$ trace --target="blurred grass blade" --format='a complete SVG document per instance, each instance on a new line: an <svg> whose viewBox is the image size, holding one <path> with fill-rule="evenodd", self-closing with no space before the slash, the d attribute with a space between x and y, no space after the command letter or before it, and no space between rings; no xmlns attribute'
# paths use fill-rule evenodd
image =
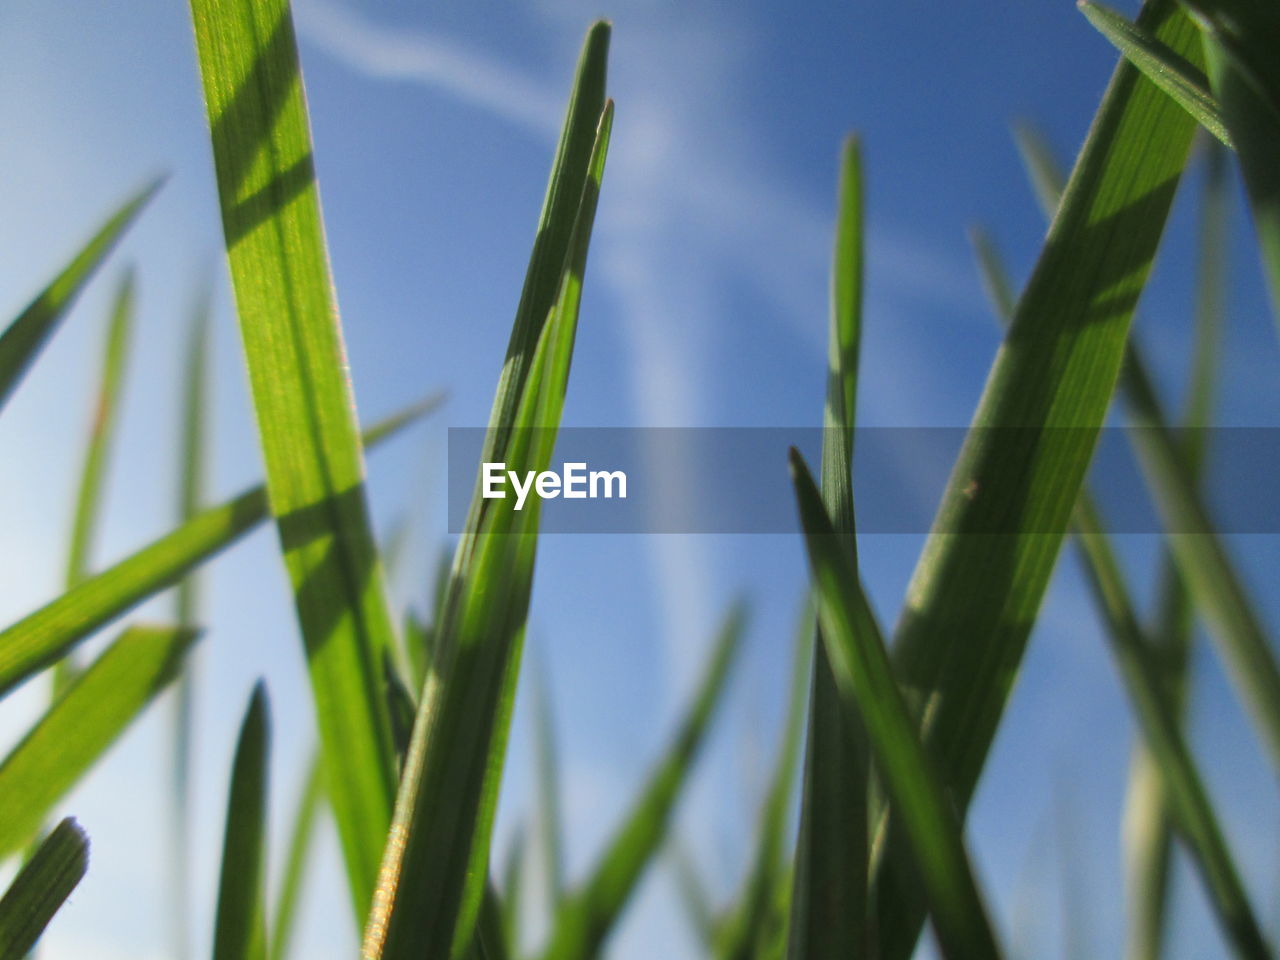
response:
<svg viewBox="0 0 1280 960"><path fill-rule="evenodd" d="M785 929L787 917L777 917L772 908L778 884L787 876L786 841L791 797L806 730L815 619L811 606L807 602L794 643L791 683L780 744L755 833L755 849L748 873L718 941L715 956L724 960L752 960L760 955L774 933L772 928L778 920Z"/></svg>
<svg viewBox="0 0 1280 960"><path fill-rule="evenodd" d="M364 468L314 174L312 143L288 0L191 0L197 51L209 120L227 253L267 477L268 491L305 645L328 783L357 917L369 907L395 796L396 770L385 698L382 693L380 656L394 636L382 568L371 527L364 487Z"/></svg>
<svg viewBox="0 0 1280 960"><path fill-rule="evenodd" d="M435 640L438 667L428 673L363 944L364 958L455 958L472 947L488 870L489 846L523 644L524 625L531 590L539 512L536 504L516 512L514 498L482 499L477 488L466 529L458 545ZM567 386L590 238L612 125L613 103L605 102L592 141L554 303L540 331L511 423L498 402L486 445L505 437L499 460L515 470L544 470L550 462ZM567 122L571 129L585 102L602 97L609 26L597 23L588 34ZM575 152L584 145L567 131ZM558 160L552 183L558 181L562 163Z"/></svg>
<svg viewBox="0 0 1280 960"><path fill-rule="evenodd" d="M551 698L548 679L544 668L535 671L535 758L537 775L540 846L545 868L548 902L553 914L560 906L564 893L564 863L561 809L559 786L559 769Z"/></svg>
<svg viewBox="0 0 1280 960"><path fill-rule="evenodd" d="M970 432L952 473L934 527L912 579L893 649L894 663L940 775L961 811L967 808L1001 716L1114 390L1132 315L1150 269L1196 125L1189 116L1131 66L1121 62L1106 93L1005 342L994 363ZM877 836L872 896L883 960L903 960L913 952L923 914L920 888L904 836L894 829ZM1137 22L1193 63L1198 55L1199 33L1171 0L1151 0ZM983 529L1046 531L1022 535L965 535Z"/></svg>
<svg viewBox="0 0 1280 960"><path fill-rule="evenodd" d="M178 677L173 705L172 778L173 825L172 851L168 859L172 885L170 890L175 960L185 960L189 953L191 920L191 889L190 786L194 704L197 651ZM207 281L197 294L192 311L183 371L178 474L179 478L178 517L182 524L195 518L203 501L208 368L211 287ZM177 622L181 626L195 626L199 603L198 575L193 570L178 583L175 601Z"/></svg>
<svg viewBox="0 0 1280 960"><path fill-rule="evenodd" d="M1277 40L1280 36L1280 7L1269 0L1182 0L1205 30L1205 50L1211 89L1220 106L1237 150L1249 198L1276 321L1280 325L1280 59L1277 55Z"/></svg>
<svg viewBox="0 0 1280 960"><path fill-rule="evenodd" d="M1260 960L1271 955L1248 900L1206 792L1181 732L1179 720L1166 688L1166 677L1137 621L1122 574L1109 545L1096 509L1088 497L1082 497L1075 514L1079 543L1086 557L1085 569L1106 620L1106 632L1160 778L1164 796L1177 821L1224 932L1239 957Z"/></svg>
<svg viewBox="0 0 1280 960"><path fill-rule="evenodd" d="M731 663L741 644L746 614L742 604L735 604L724 623L691 706L678 727L677 734L586 880L570 893L554 921L544 960L589 960L598 956L610 931L615 926L644 873L665 840L672 811L689 776L717 706L723 696Z"/></svg>
<svg viewBox="0 0 1280 960"><path fill-rule="evenodd" d="M266 960L265 881L270 738L269 702L264 684L260 680L255 687L241 727L233 763L228 799L220 883L214 926L213 960Z"/></svg>
<svg viewBox="0 0 1280 960"><path fill-rule="evenodd" d="M174 677L196 633L184 628L138 626L127 629L76 680L0 764L0 859L18 850L31 839L55 803L79 780L145 707Z"/></svg>
<svg viewBox="0 0 1280 960"><path fill-rule="evenodd" d="M2 409L23 375L73 304L78 294L141 209L160 187L162 180L157 180L132 197L109 218L63 270L9 326L0 336L0 409Z"/></svg>
<svg viewBox="0 0 1280 960"><path fill-rule="evenodd" d="M819 960L857 955L865 949L868 845L867 820L868 758L860 718L843 706L824 644L819 640L814 649L806 754L788 951L792 960ZM829 325L827 391L823 418L822 493L850 560L856 559L853 516L852 465L858 368L862 321L863 239L863 180L859 142L850 136L842 147L836 232L831 277L831 317Z"/></svg>
<svg viewBox="0 0 1280 960"><path fill-rule="evenodd" d="M791 468L817 596L821 637L828 648L834 676L844 701L861 715L871 751L896 815L901 818L929 901L933 923L943 955L954 960L976 960L1001 956L963 844L961 824L916 730L916 725L897 686L883 641L839 533L831 523L820 494L798 452L791 451Z"/></svg>
<svg viewBox="0 0 1280 960"><path fill-rule="evenodd" d="M68 898L88 870L89 839L73 818L68 817L60 822L41 843L0 900L0 960L21 960L28 955L56 912Z"/></svg>
<svg viewBox="0 0 1280 960"><path fill-rule="evenodd" d="M1232 142L1218 106L1208 88L1208 79L1202 71L1177 54L1146 31L1108 7L1088 0L1078 0L1078 6L1086 18L1138 69L1190 113L1205 129L1226 146L1231 147Z"/></svg>
<svg viewBox="0 0 1280 960"><path fill-rule="evenodd" d="M705 954L710 956L716 943L719 919L706 881L699 869L691 849L678 832L674 834L668 840L668 849L679 897L679 903L700 946Z"/></svg>
<svg viewBox="0 0 1280 960"><path fill-rule="evenodd" d="M516 828L502 869L502 896L503 912L502 921L504 933L510 952L514 955L520 955L523 908L525 859L528 848L526 831L521 823Z"/></svg>
<svg viewBox="0 0 1280 960"><path fill-rule="evenodd" d="M273 960L284 960L288 955L297 924L297 907L306 877L317 832L317 822L324 798L322 771L319 754L315 753L309 763L294 811L288 846L274 909L271 914L271 930L268 956Z"/></svg>
<svg viewBox="0 0 1280 960"><path fill-rule="evenodd" d="M1015 142L1030 177L1034 193L1046 219L1052 222L1057 212L1065 186L1065 179L1043 134L1034 126L1028 123L1019 123L1013 128Z"/></svg>
<svg viewBox="0 0 1280 960"><path fill-rule="evenodd" d="M477 924L475 936L475 951L481 960L510 960L515 955L507 940L504 919L505 913L504 906L490 878L485 884L481 909Z"/></svg>
<svg viewBox="0 0 1280 960"><path fill-rule="evenodd" d="M269 516L265 489L259 485L218 506L205 509L177 529L89 579L18 622L0 632L0 698L24 680L56 660L91 633L149 597L173 585L189 571L241 537ZM366 433L366 443L371 446L434 408L434 403L422 402L373 426Z"/></svg>

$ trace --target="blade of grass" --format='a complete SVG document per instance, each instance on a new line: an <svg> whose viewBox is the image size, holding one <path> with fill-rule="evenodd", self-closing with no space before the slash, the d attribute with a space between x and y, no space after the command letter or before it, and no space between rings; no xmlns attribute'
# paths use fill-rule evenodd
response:
<svg viewBox="0 0 1280 960"><path fill-rule="evenodd" d="M227 253L267 477L267 487L305 645L327 779L357 917L369 908L395 796L396 768L379 658L394 636L382 566L371 527L364 487L364 468L315 179L310 129L288 0L191 0L197 52L209 121Z"/></svg>
<svg viewBox="0 0 1280 960"><path fill-rule="evenodd" d="M599 955L609 931L614 927L644 873L663 844L673 809L689 776L718 703L722 701L729 670L744 631L746 614L743 605L736 603L724 623L692 703L677 728L677 734L586 880L568 895L554 921L547 948L542 955L547 960L588 960Z"/></svg>
<svg viewBox="0 0 1280 960"><path fill-rule="evenodd" d="M175 530L87 580L11 626L0 632L0 698L21 682L58 659L80 641L142 601L179 581L185 574L259 525L269 516L265 489L258 485L219 505L202 511ZM372 447L436 407L436 399L432 398L377 423L365 433L365 444Z"/></svg>
<svg viewBox="0 0 1280 960"><path fill-rule="evenodd" d="M1114 389L1134 308L1149 271L1196 126L1189 116L1124 61L1120 63L1103 100L1006 341L994 363L970 432L951 476L934 527L916 569L896 634L893 663L921 722L922 735L961 811L967 807L1001 716ZM913 951L923 914L919 885L904 839L893 830L877 836L872 900L877 906L879 939L885 960L903 960ZM1151 0L1137 21L1170 47L1196 63L1198 32L1169 0ZM965 535L990 529L1044 531L1017 535Z"/></svg>
<svg viewBox="0 0 1280 960"><path fill-rule="evenodd" d="M190 830L190 784L193 722L197 652L178 678L173 707L172 780L173 824L172 851L169 857L175 959L184 960L189 954L191 938L189 865L191 861ZM211 287L207 281L198 293L192 310L183 374L180 431L178 516L180 523L188 523L198 514L203 498L208 366ZM175 617L180 626L195 626L199 604L199 579L193 570L178 583L175 600Z"/></svg>
<svg viewBox="0 0 1280 960"><path fill-rule="evenodd" d="M1145 30L1106 6L1087 0L1078 0L1077 5L1089 22L1139 70L1177 102L1211 134L1229 148L1232 142L1218 106L1208 88L1209 82L1204 72L1173 51Z"/></svg>
<svg viewBox="0 0 1280 960"><path fill-rule="evenodd" d="M0 900L0 960L21 960L28 955L54 915L71 894L87 871L89 843L88 837L73 818L68 817L60 822L41 843Z"/></svg>
<svg viewBox="0 0 1280 960"><path fill-rule="evenodd" d="M459 542L436 639L438 669L428 672L372 910L365 928L364 957L457 957L471 947L488 869L489 843L515 693L532 579L539 511L537 503L516 512L513 499L482 499L477 489L468 526ZM607 101L600 115L555 303L538 339L512 424L490 425L507 433L501 460L512 469L542 471L549 465L566 391L588 249L612 122L612 103ZM569 114L571 122L582 98L602 91L582 88L581 79L598 57L601 82L609 28L598 24L589 33Z"/></svg>
<svg viewBox="0 0 1280 960"><path fill-rule="evenodd" d="M1280 64L1276 55L1276 43L1280 33L1280 10L1266 0L1182 0L1205 30L1205 51L1211 90L1221 106L1226 125L1236 145L1252 212L1276 321L1280 324Z"/></svg>
<svg viewBox="0 0 1280 960"><path fill-rule="evenodd" d="M1015 142L1031 181L1034 193L1046 220L1052 222L1058 210L1066 184L1066 180L1054 157L1053 152L1044 136L1035 126L1025 122L1016 124L1013 131Z"/></svg>
<svg viewBox="0 0 1280 960"><path fill-rule="evenodd" d="M699 945L707 956L711 956L716 942L720 921L708 886L686 841L677 833L671 836L668 842L668 848L682 910Z"/></svg>
<svg viewBox="0 0 1280 960"><path fill-rule="evenodd" d="M865 950L867 907L867 816L868 756L858 716L844 708L824 645L819 638L814 650L805 766L792 907L789 953L793 960L819 960L856 955ZM858 367L862 321L863 233L863 183L860 149L856 137L846 139L841 156L837 222L831 277L831 311L822 457L822 493L850 558L857 558L853 531L852 464Z"/></svg>
<svg viewBox="0 0 1280 960"><path fill-rule="evenodd" d="M84 286L130 224L163 183L158 179L129 199L104 223L68 264L0 335L0 411L44 345L52 335Z"/></svg>
<svg viewBox="0 0 1280 960"><path fill-rule="evenodd" d="M812 664L813 639L816 627L813 611L807 602L794 643L792 672L785 723L775 763L755 833L755 852L746 877L716 945L715 956L727 960L748 960L760 956L778 918L772 909L778 883L787 873L785 843L791 797L805 735Z"/></svg>
<svg viewBox="0 0 1280 960"><path fill-rule="evenodd" d="M72 684L0 764L0 859L18 850L32 838L55 803L78 781L146 706L173 679L197 633L180 627L134 627L127 629Z"/></svg>
<svg viewBox="0 0 1280 960"><path fill-rule="evenodd" d="M872 754L896 814L901 818L928 897L933 923L944 957L971 960L999 957L1000 953L961 836L962 827L931 758L917 736L916 724L899 690L886 649L845 548L844 537L834 527L814 481L798 452L792 449L790 464L818 602L818 616L838 687L846 704L861 715Z"/></svg>
<svg viewBox="0 0 1280 960"><path fill-rule="evenodd" d="M288 846L274 910L271 915L271 931L268 956L273 960L284 960L288 955L297 924L297 907L306 877L316 834L318 818L324 799L322 771L319 753L315 752L309 763L294 811Z"/></svg>
<svg viewBox="0 0 1280 960"><path fill-rule="evenodd" d="M522 823L516 829L502 871L503 930L512 955L521 955L522 916L524 889L524 873L527 850L527 833Z"/></svg>
<svg viewBox="0 0 1280 960"><path fill-rule="evenodd" d="M1164 796L1179 825L1223 930L1238 956L1258 960L1271 956L1246 894L1202 782L1181 733L1178 715L1166 689L1166 677L1137 621L1123 577L1105 534L1098 511L1087 497L1082 497L1075 514L1079 543L1086 556L1085 571L1109 626L1106 632L1160 778Z"/></svg>
<svg viewBox="0 0 1280 960"><path fill-rule="evenodd" d="M260 680L254 688L241 728L234 757L228 799L220 883L214 926L213 960L264 960L266 953L265 891L268 777L270 742L269 699L264 685Z"/></svg>
<svg viewBox="0 0 1280 960"><path fill-rule="evenodd" d="M544 863L548 900L552 915L559 908L564 894L563 838L559 786L559 769L549 683L544 668L535 671L535 757L537 774L540 848Z"/></svg>

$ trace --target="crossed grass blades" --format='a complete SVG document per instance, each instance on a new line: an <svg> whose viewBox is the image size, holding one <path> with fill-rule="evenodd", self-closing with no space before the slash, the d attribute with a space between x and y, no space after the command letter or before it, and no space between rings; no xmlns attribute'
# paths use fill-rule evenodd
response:
<svg viewBox="0 0 1280 960"><path fill-rule="evenodd" d="M290 11L285 0L191 0L233 290L266 467L266 483L214 507L203 507L206 295L196 298L185 381L178 526L168 535L99 570L91 549L127 348L134 273L121 274L68 552L67 591L0 632L0 696L41 673L58 673L52 705L0 764L0 856L28 856L0 903L0 958L24 957L88 867L88 840L71 819L38 837L60 800L165 686L179 679L172 758L177 850L185 850L194 645L200 633L196 571L256 525L273 519L291 582L314 693L318 747L296 801L277 901L267 908L270 697L261 683L250 697L233 763L212 952L221 958L287 957L320 811L333 810L364 958L516 958L532 956L523 936L528 851L541 851L550 911L543 960L583 960L600 955L640 880L662 850L670 850L697 942L716 959L908 958L927 918L947 958L997 958L1004 952L967 851L963 821L1065 536L1074 532L1141 734L1130 792L1130 958L1164 955L1170 846L1186 846L1229 950L1247 959L1272 956L1184 732L1192 618L1205 619L1273 766L1280 763L1280 678L1273 646L1199 492L1212 455L1175 432L1128 331L1198 124L1225 145L1211 155L1188 425L1209 424L1222 287L1223 173L1230 149L1239 158L1268 284L1280 289L1275 179L1280 140L1275 10L1256 0L1150 0L1133 23L1087 0L1081 10L1124 54L1066 182L1030 130L1018 136L1052 225L1029 283L1016 299L989 237L974 235L983 275L1008 329L894 631L879 626L860 586L852 464L861 332L863 172L858 141L849 139L841 158L820 484L794 452L790 463L813 576L813 601L798 628L788 715L744 874L727 903L717 902L669 821L722 697L747 621L743 604L729 611L694 698L630 810L583 880L566 881L552 705L539 687L538 810L495 881L489 856L492 826L521 661L537 542L538 512L474 498L466 532L440 570L432 619L390 611L364 493L364 450L438 406L436 394L360 434L355 423L316 187L310 134ZM584 42L491 415L484 456L538 470L550 463L568 382L591 231L603 182L614 109L605 95L609 24L595 23ZM1138 452L1169 528L1208 531L1168 537L1157 624L1145 626L1083 481L1094 443L1118 383L1146 440ZM156 182L123 203L0 336L0 407L11 395L116 242L159 187ZM128 624L90 665L71 663L76 647L150 597L178 586L174 624ZM172 902L175 956L186 956L189 877L180 856Z"/></svg>

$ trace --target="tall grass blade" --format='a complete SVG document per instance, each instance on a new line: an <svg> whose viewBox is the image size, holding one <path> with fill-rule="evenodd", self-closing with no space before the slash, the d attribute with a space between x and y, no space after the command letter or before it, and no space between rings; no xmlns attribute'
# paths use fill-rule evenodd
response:
<svg viewBox="0 0 1280 960"><path fill-rule="evenodd" d="M855 955L865 949L868 845L867 830L868 758L858 716L842 705L824 643L819 640L814 651L807 743L790 928L791 960L818 960ZM862 321L863 240L863 180L859 143L851 136L842 150L836 233L831 278L831 314L829 334L827 388L823 420L822 496L851 559L855 559L852 483L853 434Z"/></svg>
<svg viewBox="0 0 1280 960"><path fill-rule="evenodd" d="M731 610L721 630L695 696L672 741L635 802L586 880L568 895L554 922L544 960L589 960L599 955L609 932L614 927L644 873L665 841L672 811L689 776L717 706L722 701L730 666L742 640L746 611L739 603Z"/></svg>
<svg viewBox="0 0 1280 960"><path fill-rule="evenodd" d="M1047 584L1116 382L1132 315L1152 262L1195 128L1192 118L1124 61L1116 71L1072 175L1033 275L991 372L970 432L949 481L936 521L909 588L906 606L896 631L894 663L943 782L963 811L974 790ZM904 838L891 829L877 844L872 900L877 906L879 939L885 960L904 960L913 950L924 908ZM1151 0L1137 21L1171 48L1196 63L1198 31L1170 0ZM992 529L1046 531L1019 535L973 535L971 531Z"/></svg>
<svg viewBox="0 0 1280 960"><path fill-rule="evenodd" d="M309 763L294 811L286 856L274 909L271 914L271 929L268 956L273 960L282 960L289 955L289 950L297 925L297 907L307 874L316 835L318 819L323 805L324 795L321 763L318 752Z"/></svg>
<svg viewBox="0 0 1280 960"><path fill-rule="evenodd" d="M87 771L176 674L196 632L179 627L136 627L125 630L70 686L0 764L0 859L18 850L32 838L53 806Z"/></svg>
<svg viewBox="0 0 1280 960"><path fill-rule="evenodd" d="M98 230L68 264L0 335L0 411L44 344L52 335L86 283L142 208L160 187L162 180L157 180L124 203Z"/></svg>
<svg viewBox="0 0 1280 960"><path fill-rule="evenodd" d="M458 545L436 641L438 667L428 673L363 947L365 958L457 957L471 947L488 869L489 844L519 666L536 548L538 508L515 511L513 498L483 499L476 495L465 533ZM512 422L490 425L507 437L499 459L511 469L542 471L549 464L565 397L590 237L612 124L612 103L607 103L599 117L557 295L539 335ZM589 33L583 63L604 55L608 29L598 26ZM578 85L569 113L572 121L581 96L595 95Z"/></svg>
<svg viewBox="0 0 1280 960"><path fill-rule="evenodd" d="M797 451L791 451L791 468L817 596L821 636L828 649L836 682L846 704L860 713L882 782L905 829L928 898L934 926L944 957L971 960L1001 956L963 843L961 823L926 750L918 737L916 724L898 687L884 644L843 543L843 536L835 530L815 483Z"/></svg>
<svg viewBox="0 0 1280 960"><path fill-rule="evenodd" d="M1280 62L1275 53L1280 30L1280 9L1267 0L1182 0L1205 30L1205 51L1211 88L1219 104L1237 150L1248 194L1276 320L1280 324Z"/></svg>
<svg viewBox="0 0 1280 960"><path fill-rule="evenodd" d="M256 527L269 516L266 491L258 485L219 505L204 510L175 530L87 580L11 626L0 632L0 698L21 682L64 655L74 645L142 601L179 581L185 574ZM382 442L436 405L425 401L374 425L364 435L368 446Z"/></svg>
<svg viewBox="0 0 1280 960"><path fill-rule="evenodd" d="M540 846L544 863L548 901L553 915L561 904L565 889L562 821L559 785L559 770L551 696L545 668L535 671L535 753L538 793L538 815Z"/></svg>
<svg viewBox="0 0 1280 960"><path fill-rule="evenodd" d="M228 799L220 883L214 926L213 960L266 960L265 884L270 723L269 702L264 684L260 680L255 687L241 727L233 763Z"/></svg>
<svg viewBox="0 0 1280 960"><path fill-rule="evenodd" d="M0 900L0 960L20 960L28 955L54 915L71 894L87 871L89 842L88 837L73 818L68 817L60 822L41 843Z"/></svg>
<svg viewBox="0 0 1280 960"><path fill-rule="evenodd" d="M1160 777L1164 796L1179 825L1224 932L1240 957L1258 960L1272 956L1249 902L1202 782L1181 733L1177 712L1166 689L1166 677L1136 618L1120 568L1113 555L1096 508L1086 496L1078 504L1074 520L1080 533L1078 541L1086 556L1085 570L1108 624L1107 635Z"/></svg>
<svg viewBox="0 0 1280 960"><path fill-rule="evenodd" d="M371 527L364 487L364 468L314 174L312 144L291 14L287 0L191 0L197 51L209 121L228 259L266 471L268 492L307 653L315 709L330 792L357 917L369 907L395 796L396 767L380 673L382 653L394 636L381 563Z"/></svg>
<svg viewBox="0 0 1280 960"><path fill-rule="evenodd" d="M1016 145L1029 175L1035 196L1046 219L1052 222L1057 212L1066 184L1063 172L1059 167L1049 144L1039 129L1028 123L1018 123L1013 130Z"/></svg>
<svg viewBox="0 0 1280 960"><path fill-rule="evenodd" d="M692 931L704 953L710 957L715 947L718 933L722 918L718 916L709 887L694 858L692 850L677 832L671 836L668 843L669 855L679 897L679 903Z"/></svg>
<svg viewBox="0 0 1280 960"><path fill-rule="evenodd" d="M1209 82L1203 71L1177 54L1146 31L1108 7L1088 0L1078 0L1078 6L1086 18L1139 70L1183 107L1210 133L1227 147L1232 147L1232 142L1218 105L1209 90Z"/></svg>

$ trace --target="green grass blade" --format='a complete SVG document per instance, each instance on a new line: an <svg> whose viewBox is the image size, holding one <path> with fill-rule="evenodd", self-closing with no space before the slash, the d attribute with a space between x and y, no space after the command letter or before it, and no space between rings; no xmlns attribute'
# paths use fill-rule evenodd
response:
<svg viewBox="0 0 1280 960"><path fill-rule="evenodd" d="M490 878L484 888L481 910L476 929L474 951L481 960L509 960L514 955L507 942L504 918L506 910Z"/></svg>
<svg viewBox="0 0 1280 960"><path fill-rule="evenodd" d="M536 504L516 512L513 498L483 500L476 492L469 524L459 543L437 634L438 669L428 672L372 910L365 930L364 957L457 957L471 948L488 868L489 844L523 643L524 622L530 597L539 511ZM508 439L501 457L509 469L541 471L549 464L566 392L588 250L612 123L612 103L606 103L598 123L555 303L541 330L512 423L500 424ZM588 35L588 55L599 33L599 26ZM572 120L581 90L575 90Z"/></svg>
<svg viewBox="0 0 1280 960"><path fill-rule="evenodd" d="M789 951L792 960L817 960L855 955L865 948L867 908L867 751L857 714L844 709L824 645L819 641L815 647L800 824L797 846ZM853 532L852 451L862 319L863 233L863 182L859 142L849 137L842 151L836 234L831 279L831 307L822 463L822 495L851 558L857 557Z"/></svg>
<svg viewBox="0 0 1280 960"><path fill-rule="evenodd" d="M743 885L717 944L715 955L723 960L751 960L759 955L774 933L773 926L780 920L785 928L787 917L779 918L772 909L778 884L787 874L786 837L791 797L805 735L812 664L813 637L816 629L814 614L807 603L794 644L792 674L782 737L755 833L755 852ZM861 866L865 876L865 858Z"/></svg>
<svg viewBox="0 0 1280 960"><path fill-rule="evenodd" d="M1088 0L1078 0L1078 7L1091 24L1137 68L1185 109L1210 133L1225 145L1231 148L1232 142L1218 105L1209 90L1209 82L1204 72L1173 51L1146 31L1108 7Z"/></svg>
<svg viewBox="0 0 1280 960"><path fill-rule="evenodd" d="M196 636L194 631L176 627L132 627L124 631L72 684L0 764L0 859L16 851L31 840L54 804L79 780L155 696L176 676L184 655Z"/></svg>
<svg viewBox="0 0 1280 960"><path fill-rule="evenodd" d="M503 912L502 921L504 934L511 953L519 956L521 943L524 889L524 874L527 849L527 833L522 823L516 829L502 871L502 896Z"/></svg>
<svg viewBox="0 0 1280 960"><path fill-rule="evenodd" d="M999 951L963 843L961 823L926 750L918 738L916 724L900 692L885 647L843 543L844 537L834 528L816 485L797 451L791 451L791 469L817 595L821 636L828 649L834 675L845 703L860 714L878 771L907 834L929 902L933 923L944 957L971 960L999 957Z"/></svg>
<svg viewBox="0 0 1280 960"><path fill-rule="evenodd" d="M1086 556L1085 571L1107 621L1107 636L1160 777L1164 796L1176 818L1224 932L1240 957L1260 960L1271 955L1249 902L1202 782L1180 730L1180 722L1168 692L1164 673L1136 618L1123 577L1108 542L1096 508L1087 496L1081 498L1075 516L1079 544Z"/></svg>
<svg viewBox="0 0 1280 960"><path fill-rule="evenodd" d="M922 736L961 809L965 808L978 779L1042 599L1116 382L1133 312L1151 266L1195 128L1194 120L1124 61L1120 64L1103 100L1004 345L996 359L974 421L943 497L935 526L916 569L894 643L894 662L911 704L922 719ZM877 905L879 939L886 960L902 960L913 951L923 914L921 899L903 837L891 830L878 844L872 898ZM1154 0L1145 6L1138 23L1194 63L1199 33L1170 0ZM976 536L965 532L992 528L1044 531L1022 535Z"/></svg>
<svg viewBox="0 0 1280 960"><path fill-rule="evenodd" d="M1280 9L1268 0L1182 0L1205 29L1205 50L1211 89L1219 104L1237 150L1254 220L1276 320L1280 324L1280 59L1276 55L1276 45L1280 32Z"/></svg>
<svg viewBox="0 0 1280 960"><path fill-rule="evenodd" d="M730 666L740 645L745 623L745 609L739 604L731 610L722 628L694 698L673 739L644 788L586 880L567 897L554 922L548 946L543 955L546 960L588 960L597 956L646 870L665 840L672 811L692 768L718 703L722 701Z"/></svg>
<svg viewBox="0 0 1280 960"><path fill-rule="evenodd" d="M68 817L59 823L39 846L0 900L0 960L21 960L28 955L56 912L68 898L88 870L89 839L73 818Z"/></svg>
<svg viewBox="0 0 1280 960"><path fill-rule="evenodd" d="M268 956L273 960L283 960L287 956L297 924L297 906L300 898L317 832L318 817L324 800L323 777L318 752L309 763L294 812L284 866L274 910L271 915L271 929Z"/></svg>
<svg viewBox="0 0 1280 960"><path fill-rule="evenodd" d="M364 487L364 468L314 174L312 143L288 0L190 0L210 130L227 252L267 477L267 485L306 650L327 778L357 917L370 905L395 795L396 768L378 658L394 637L382 568L370 522Z"/></svg>
<svg viewBox="0 0 1280 960"><path fill-rule="evenodd" d="M163 183L158 179L123 204L100 228L68 264L0 335L0 410L4 407L10 395L74 302L78 294L139 212Z"/></svg>
<svg viewBox="0 0 1280 960"><path fill-rule="evenodd" d="M538 816L540 847L544 863L549 904L553 914L559 908L565 890L563 839L559 781L559 768L549 683L544 670L537 670L535 674L535 753L538 793Z"/></svg>
<svg viewBox="0 0 1280 960"><path fill-rule="evenodd" d="M173 585L188 572L247 533L270 516L265 489L259 485L219 505L202 511L180 527L84 582L18 622L0 632L0 698L24 680L56 660L91 633L149 597ZM365 434L369 445L384 440L435 406L420 404L373 426Z"/></svg>
<svg viewBox="0 0 1280 960"><path fill-rule="evenodd" d="M270 721L269 701L264 684L260 680L253 691L241 728L234 757L228 799L223 854L214 927L213 960L264 960L266 953L265 885Z"/></svg>
<svg viewBox="0 0 1280 960"><path fill-rule="evenodd" d="M1046 219L1052 222L1057 212L1066 184L1063 172L1059 167L1048 143L1042 133L1029 123L1019 123L1014 128L1015 142L1030 177L1034 193Z"/></svg>
<svg viewBox="0 0 1280 960"><path fill-rule="evenodd" d="M716 943L720 921L707 883L699 869L692 851L679 834L674 834L668 841L669 854L682 910L700 946L707 955L711 955Z"/></svg>

